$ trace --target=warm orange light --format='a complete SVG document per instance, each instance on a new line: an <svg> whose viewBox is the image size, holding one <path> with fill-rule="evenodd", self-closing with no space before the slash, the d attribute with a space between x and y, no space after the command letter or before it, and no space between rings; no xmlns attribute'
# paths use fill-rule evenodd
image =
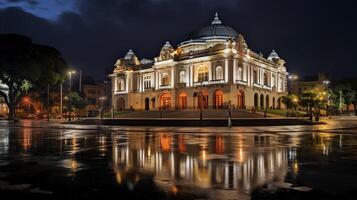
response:
<svg viewBox="0 0 357 200"><path fill-rule="evenodd" d="M162 151L166 152L164 151L170 151L171 141L171 140L170 136L164 134L164 136L163 134L160 138L160 142L162 150Z"/></svg>

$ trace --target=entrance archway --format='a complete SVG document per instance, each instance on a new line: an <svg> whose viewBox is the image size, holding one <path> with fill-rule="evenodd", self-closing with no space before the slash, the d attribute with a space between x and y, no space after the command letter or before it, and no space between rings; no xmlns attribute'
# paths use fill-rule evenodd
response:
<svg viewBox="0 0 357 200"><path fill-rule="evenodd" d="M278 109L281 109L281 98L278 98L278 102L277 103Z"/></svg>
<svg viewBox="0 0 357 200"><path fill-rule="evenodd" d="M258 107L259 103L258 102L258 95L256 92L254 95L254 107Z"/></svg>
<svg viewBox="0 0 357 200"><path fill-rule="evenodd" d="M223 106L223 92L220 90L216 90L213 96L213 107L216 109L221 109Z"/></svg>
<svg viewBox="0 0 357 200"><path fill-rule="evenodd" d="M245 104L245 100L244 93L242 90L239 90L237 96L237 108L242 109L244 109Z"/></svg>
<svg viewBox="0 0 357 200"><path fill-rule="evenodd" d="M116 106L117 110L122 111L125 109L125 100L123 98L119 98L118 100L117 98L117 108Z"/></svg>
<svg viewBox="0 0 357 200"><path fill-rule="evenodd" d="M171 107L171 95L167 93L163 93L160 97L160 108L165 109L170 109Z"/></svg>
<svg viewBox="0 0 357 200"><path fill-rule="evenodd" d="M150 104L150 100L147 96L147 98L145 98L145 110L149 110Z"/></svg>
<svg viewBox="0 0 357 200"><path fill-rule="evenodd" d="M202 94L200 94L200 92L195 93L197 94L197 108L200 109L202 105L203 110L204 109L207 109L208 107L208 96L209 96L207 91L206 90L202 91Z"/></svg>
<svg viewBox="0 0 357 200"><path fill-rule="evenodd" d="M275 97L273 97L272 106L273 109L275 109Z"/></svg>
<svg viewBox="0 0 357 200"><path fill-rule="evenodd" d="M265 103L266 108L269 108L270 104L269 99L270 101L269 96L270 95L266 95L266 105Z"/></svg>
<svg viewBox="0 0 357 200"><path fill-rule="evenodd" d="M183 92L179 94L178 105L179 109L182 109L183 110L187 108L187 93Z"/></svg>
<svg viewBox="0 0 357 200"><path fill-rule="evenodd" d="M261 109L264 108L264 96L262 93L260 96L260 107Z"/></svg>

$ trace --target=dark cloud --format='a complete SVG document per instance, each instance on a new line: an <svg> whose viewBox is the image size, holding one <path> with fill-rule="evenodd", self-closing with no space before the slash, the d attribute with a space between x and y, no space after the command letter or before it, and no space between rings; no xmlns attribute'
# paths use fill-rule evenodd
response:
<svg viewBox="0 0 357 200"><path fill-rule="evenodd" d="M16 3L23 2L27 3L32 6L38 5L39 1L38 3L38 0L7 0L7 2L12 3Z"/></svg>
<svg viewBox="0 0 357 200"><path fill-rule="evenodd" d="M357 32L353 25L356 21L352 3L348 1L338 4L328 0L317 0L313 1L303 0L299 1L269 0L262 1L254 0L225 0L219 1L207 0L76 0L78 14L68 12L63 14L56 22L50 22L27 13L19 9L11 8L0 11L0 33L9 32L14 32L32 36L35 41L53 45L61 50L69 62L84 69L95 77L105 77L104 68L112 66L116 58L124 55L129 48L133 49L139 57L153 58L157 56L162 45L167 40L176 45L186 39L190 33L210 23L215 11L220 12L220 17L225 24L233 27L245 36L250 48L266 55L274 48L287 62L288 70L302 74L309 74L324 71L339 75L346 75L346 71L349 71L348 75L357 73L353 59L355 52L356 40L354 39Z"/></svg>

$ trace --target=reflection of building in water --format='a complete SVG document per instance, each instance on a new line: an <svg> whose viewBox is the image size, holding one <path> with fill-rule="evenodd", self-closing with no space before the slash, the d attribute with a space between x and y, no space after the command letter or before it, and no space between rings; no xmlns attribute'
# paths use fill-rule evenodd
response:
<svg viewBox="0 0 357 200"><path fill-rule="evenodd" d="M5 129L0 131L0 156L4 155L8 153L9 145L9 130L7 129Z"/></svg>
<svg viewBox="0 0 357 200"><path fill-rule="evenodd" d="M240 136L208 136L174 135L162 133L154 135L138 134L129 135L128 143L122 143L119 135L113 138L113 162L117 180L120 184L130 171L135 170L139 172L152 174L157 185L167 191L171 190L175 185L199 187L199 188L238 189L245 191L249 191L255 187L263 184L270 180L283 181L287 171L288 159L288 154L283 147L274 146L269 142L276 139L277 136L245 136L244 139Z"/></svg>

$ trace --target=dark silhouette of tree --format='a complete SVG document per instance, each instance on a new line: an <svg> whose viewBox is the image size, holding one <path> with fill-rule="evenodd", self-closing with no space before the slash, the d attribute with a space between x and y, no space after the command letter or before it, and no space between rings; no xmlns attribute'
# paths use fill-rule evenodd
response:
<svg viewBox="0 0 357 200"><path fill-rule="evenodd" d="M0 90L0 94L4 99L9 108L9 120L15 119L15 108L23 96L27 95L28 91L32 88L36 87L38 88L50 85L55 85L66 78L65 72L67 68L67 65L60 52L56 48L32 43L31 39L27 37L15 34L5 34L0 36L0 81L8 87L8 94Z"/></svg>

